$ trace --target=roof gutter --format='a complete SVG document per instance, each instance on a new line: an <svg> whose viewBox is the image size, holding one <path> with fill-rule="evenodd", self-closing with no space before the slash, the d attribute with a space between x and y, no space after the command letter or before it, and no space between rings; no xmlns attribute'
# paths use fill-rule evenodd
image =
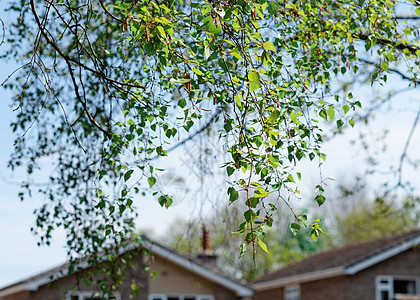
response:
<svg viewBox="0 0 420 300"><path fill-rule="evenodd" d="M353 275L369 267L381 262L385 260L401 253L415 246L420 245L420 235L414 238L407 241L402 242L398 245L391 248L385 250L379 253L346 268L347 274Z"/></svg>
<svg viewBox="0 0 420 300"><path fill-rule="evenodd" d="M296 284L310 281L324 279L328 278L342 275L346 275L346 271L344 267L338 267L307 273L302 274L279 279L272 280L259 283L254 283L253 288L257 291L262 291L280 287L292 284Z"/></svg>
<svg viewBox="0 0 420 300"><path fill-rule="evenodd" d="M410 239L390 248L369 257L352 265L338 267L292 276L253 284L253 288L257 291L262 291L275 288L279 288L291 284L296 284L310 281L323 279L343 275L353 275L363 270L401 253L417 245L420 245L420 236Z"/></svg>

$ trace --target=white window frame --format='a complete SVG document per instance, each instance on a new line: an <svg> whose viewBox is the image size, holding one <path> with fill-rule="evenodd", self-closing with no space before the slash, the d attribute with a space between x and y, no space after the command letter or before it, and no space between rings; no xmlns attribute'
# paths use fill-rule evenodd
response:
<svg viewBox="0 0 420 300"><path fill-rule="evenodd" d="M420 295L420 277L412 276L377 276L376 279L376 300L381 300L381 292L383 291L387 291L388 293L388 300L393 300L395 295L394 294L394 280L410 280L415 281L416 287L416 295Z"/></svg>
<svg viewBox="0 0 420 300"><path fill-rule="evenodd" d="M212 295L203 294L199 295L193 295L185 294L181 295L171 294L149 294L148 296L148 300L153 300L156 298L158 298L164 300L168 300L168 297L178 297L179 300L184 300L185 297L191 298L189 297L195 297L195 300L201 300L206 299L215 300L214 296Z"/></svg>
<svg viewBox="0 0 420 300"><path fill-rule="evenodd" d="M285 300L296 299L301 299L301 296L300 285L294 285L292 286L286 286L284 289L284 298ZM296 290L291 293L290 294L290 290Z"/></svg>
<svg viewBox="0 0 420 300"><path fill-rule="evenodd" d="M96 293L101 293L97 291L70 291L66 293L65 299L67 300L71 300L71 297L74 296L78 296L78 300L83 300L90 297ZM113 297L117 298L115 299L117 300L121 300L121 296L120 293L116 292L117 293L113 293ZM108 299L108 296L106 296L106 299Z"/></svg>

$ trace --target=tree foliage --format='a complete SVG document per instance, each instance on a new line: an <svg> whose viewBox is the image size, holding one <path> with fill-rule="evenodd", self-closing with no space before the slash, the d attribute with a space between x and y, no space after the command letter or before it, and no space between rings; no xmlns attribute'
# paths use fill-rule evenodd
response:
<svg viewBox="0 0 420 300"><path fill-rule="evenodd" d="M186 139L195 132L197 120L202 119L220 123L220 136L226 140L226 150L232 156L223 166L229 176L238 175L227 191L230 203L238 201L240 192L244 194L245 211L238 231L245 233L245 245L264 247L265 230L273 225L272 212L278 207L263 203L268 196L281 190L296 194L301 176L299 165L302 160L315 160L321 165L326 156L321 150L323 124L330 122L338 128L354 124L351 112L362 104L349 93L336 92L332 87L341 77L356 75L367 62L375 68L368 78L384 83L395 65L404 60L409 81L416 83L420 50L416 43L418 32L415 24L403 22L395 16L400 4L390 0L303 0L281 1L253 0L217 0L213 1L153 0L98 1L64 0L52 1L24 0L9 3L9 10L17 20L8 26L6 53L8 59L18 59L22 66L4 85L17 93L14 100L16 119L11 125L16 137L16 147L9 164L12 168L24 167L32 179L23 183L22 200L38 189L32 180L44 169L53 170L40 190L45 196L45 205L38 210L35 230L43 243L49 243L52 232L60 227L66 231L69 256L92 255L112 244L124 245L132 235L136 194L144 192L155 184L159 168L154 159L168 154L170 145ZM298 230L302 223L312 226L312 237L317 238L321 231L317 220L306 223L306 216L294 212L294 229ZM323 179L316 187L318 205L325 203ZM171 196L161 193L158 202L168 208L172 202ZM404 7L411 12L419 13L414 1Z"/></svg>
<svg viewBox="0 0 420 300"><path fill-rule="evenodd" d="M269 252L258 251L254 257L252 251L247 251L241 255L238 251L243 243L244 235L231 233L236 230L237 224L241 222L243 209L234 205L213 213L209 216L204 218L195 218L189 221L181 219L176 220L161 240L174 249L185 254L189 257L196 258L203 254L202 242L203 232L203 225L207 226L210 237L210 248L217 257L217 268L223 273L231 277L241 280L252 280L267 273L308 256L322 249L332 246L330 234L326 233L328 237L320 239L315 243L308 233L309 229L294 233L289 227L293 217L287 209L276 210L272 232L268 233L264 241L267 246Z"/></svg>
<svg viewBox="0 0 420 300"><path fill-rule="evenodd" d="M377 199L372 203L364 201L346 214L341 216L337 214L336 238L339 243L345 244L349 244L366 241L371 239L389 236L415 228L418 224L418 222L411 212L404 207L400 208L395 204L390 203L383 199ZM359 229L363 227L363 231Z"/></svg>
<svg viewBox="0 0 420 300"><path fill-rule="evenodd" d="M237 250L243 242L243 237L237 234L231 235L226 233L234 230L237 224L241 219L241 207L233 206L213 214L206 218L196 218L189 221L181 220L176 220L162 239L173 248L191 257L198 257L203 253L202 244L202 232L203 224L209 224L208 228L211 238L211 248L214 254L218 257L217 266L224 274L239 279L251 280L309 256L319 251L351 244L355 244L412 230L418 227L418 219L413 208L408 206L412 202L395 199L368 199L363 190L358 191L352 195L344 194L349 191L341 185L341 190L337 197L337 203L334 196L328 195L332 200L323 212L323 220L325 235L315 243L308 233L309 229L295 232L293 227L286 226L292 222L290 213L286 210L277 210L275 214L275 222L272 230L264 240L270 252L258 251L255 257L257 268L255 268L252 254L247 252L241 257ZM335 206L331 208L331 202Z"/></svg>

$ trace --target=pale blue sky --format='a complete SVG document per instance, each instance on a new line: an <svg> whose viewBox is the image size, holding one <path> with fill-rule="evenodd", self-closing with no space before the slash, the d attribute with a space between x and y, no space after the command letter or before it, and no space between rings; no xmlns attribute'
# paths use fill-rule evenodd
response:
<svg viewBox="0 0 420 300"><path fill-rule="evenodd" d="M66 259L63 247L64 239L58 234L50 247L36 247L36 238L31 235L29 230L35 220L31 212L39 205L41 199L31 199L21 203L17 198L18 186L12 182L19 182L24 174L12 174L6 167L8 158L13 149L13 138L9 125L14 116L14 111L9 107L11 94L0 88L0 136L1 140L0 155L0 242L0 256L2 260L0 267L0 286L20 280L61 263ZM400 94L394 105L392 113L385 113L378 114L373 124L367 130L379 133L386 127L390 130L387 140L389 153L382 158L384 163L397 162L412 122L420 105L417 94L413 93ZM135 203L139 210L140 216L138 222L139 229L154 231L157 236L161 236L176 217L189 218L209 209L218 199L214 199L213 203L202 204L198 200L203 197L203 193L194 194L189 193L184 201L178 205L168 210L161 208L155 200L142 198ZM357 125L355 129L347 132L346 135L336 138L325 146L324 151L328 156L328 160L322 170L323 177L347 178L350 182L352 175L362 171L364 166L363 157L356 149L361 146L350 147L349 139L358 139L358 132L361 126ZM168 168L172 172L188 178L188 183L199 187L199 182L181 160L184 155L181 149L174 155ZM314 163L306 165L303 173L303 197L313 196L312 187L317 183L319 172ZM0 60L0 81L3 81L15 66ZM417 130L413 138L409 153L417 153L420 146L420 130ZM420 176L411 171L404 174L420 187ZM359 98L370 97L370 89L359 90ZM374 186L379 182L378 178L370 183ZM0 4L0 18L4 18L1 13L2 9ZM400 84L396 80L394 84Z"/></svg>

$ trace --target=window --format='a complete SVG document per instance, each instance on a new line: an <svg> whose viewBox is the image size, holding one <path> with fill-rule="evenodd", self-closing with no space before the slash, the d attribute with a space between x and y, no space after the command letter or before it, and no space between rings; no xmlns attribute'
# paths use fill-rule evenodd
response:
<svg viewBox="0 0 420 300"><path fill-rule="evenodd" d="M214 296L212 295L175 295L155 294L151 294L148 296L148 300L214 300Z"/></svg>
<svg viewBox="0 0 420 300"><path fill-rule="evenodd" d="M65 299L68 300L100 300L104 299L100 296L102 296L100 292L90 291L78 291L74 292L68 292ZM105 299L110 300L121 300L120 294L119 293L115 293L114 295L109 296L105 296Z"/></svg>
<svg viewBox="0 0 420 300"><path fill-rule="evenodd" d="M406 295L416 295L420 294L419 285L419 279L411 277L400 277L384 276L380 276L376 278L376 300L395 300L404 299Z"/></svg>
<svg viewBox="0 0 420 300"><path fill-rule="evenodd" d="M300 286L290 286L285 288L285 300L300 300Z"/></svg>

